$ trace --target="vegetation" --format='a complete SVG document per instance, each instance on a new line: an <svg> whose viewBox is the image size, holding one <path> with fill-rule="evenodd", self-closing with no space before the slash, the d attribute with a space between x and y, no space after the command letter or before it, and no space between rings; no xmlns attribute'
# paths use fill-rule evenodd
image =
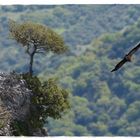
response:
<svg viewBox="0 0 140 140"><path fill-rule="evenodd" d="M53 56L49 54L45 57L38 56L34 60L34 73L38 74L42 82L39 82L42 88L44 81L45 81L52 77L57 77L64 88L68 88L70 92L70 98L71 110L67 114L62 115L62 119L55 120L52 118L48 118L48 123L44 124L48 129L49 135L56 136L56 135L77 136L139 136L140 112L139 107L140 103L139 74L140 74L139 65L140 60L139 56L140 52L137 52L133 62L127 64L118 71L114 73L109 72L121 58L126 53L136 44L139 42L140 26L139 11L140 5L66 5L64 6L24 6L19 7L17 6L2 6L1 9L2 13L0 17L2 29L0 40L1 38L0 44L1 50L0 61L1 69L7 71L12 69L16 69L16 71L26 71L27 69L26 63L28 60L22 48L16 48L17 43L11 40L2 39L7 37L8 32L7 23L7 17L9 16L18 21L27 21L29 20L45 24L52 28L63 36L66 43L69 44L71 51L66 54L59 56Z"/></svg>
<svg viewBox="0 0 140 140"><path fill-rule="evenodd" d="M55 119L61 118L64 111L70 107L68 99L68 92L64 89L61 88L57 86L56 81L53 79L49 79L49 80L42 83L41 82L38 77L33 75L33 69L34 55L37 53L43 53L49 51L51 51L58 54L63 53L66 51L67 47L66 47L62 38L52 30L42 25L37 24L33 23L26 23L19 25L14 21L11 20L9 24L10 32L12 36L15 40L23 45L23 47L26 47L26 53L30 56L29 71L29 72L21 74L25 80L27 84L28 88L32 90L33 94L31 98L30 114L27 119L27 120L20 122L22 121L15 121L14 125L13 123L14 135L32 135L33 130L40 128L42 128L45 122L46 124L48 117L51 117Z"/></svg>
<svg viewBox="0 0 140 140"><path fill-rule="evenodd" d="M55 53L61 53L65 52L67 48L66 47L62 38L52 30L45 26L29 22L21 24L21 25L16 23L15 21L10 20L9 26L10 30L12 36L15 40L23 45L23 47L26 47L26 52L30 57L29 69L29 73L32 77L33 71L33 69L34 55L38 53L44 53L46 50L46 52L51 51Z"/></svg>
<svg viewBox="0 0 140 140"><path fill-rule="evenodd" d="M33 131L35 130L43 127L46 122L47 124L48 117L50 117L54 119L60 119L67 111L70 107L68 99L68 92L62 88L61 88L56 84L56 80L54 79L50 79L47 81L43 83L41 83L41 82L37 76L32 76L27 73L28 74L22 74L23 77L26 81L29 89L31 89L33 93L31 103L30 110L30 114L26 120L24 121L15 121L13 125L14 133L14 135L18 136L20 135L31 136Z"/></svg>
<svg viewBox="0 0 140 140"><path fill-rule="evenodd" d="M123 55L133 47L139 40L138 34L140 33L139 26L139 21L131 26L117 33L105 34L93 41L82 55L74 57L75 56L70 56L63 61L63 67L60 65L56 71L55 69L55 75L62 78L61 82L71 89L73 95L72 100L73 98L77 101L70 103L76 105L72 107L70 115L69 113L69 118L72 113L74 117L69 121L70 128L66 129L66 127L62 121L49 121L50 131L52 135L64 135L68 134L73 135L81 135L110 136L114 135L127 136L139 136L138 127L139 118L140 112L137 107L138 107L140 96L139 91L140 93L138 78L139 80L139 53L138 51L135 57L135 60L131 63L126 64L121 70L116 72L112 74L110 71ZM78 134L74 129L74 125L83 127L85 131ZM77 107L75 102L80 102L80 99L74 97L78 96L83 99L86 99L86 107L81 102ZM67 122L67 118L65 118L65 123ZM67 133L61 130L67 130ZM62 129L58 130L59 127L62 127ZM67 70L63 69L67 66ZM67 77L64 76L67 75Z"/></svg>
<svg viewBox="0 0 140 140"><path fill-rule="evenodd" d="M10 116L9 112L5 109L6 108L0 107L0 129L4 127L7 123L7 121L10 117Z"/></svg>

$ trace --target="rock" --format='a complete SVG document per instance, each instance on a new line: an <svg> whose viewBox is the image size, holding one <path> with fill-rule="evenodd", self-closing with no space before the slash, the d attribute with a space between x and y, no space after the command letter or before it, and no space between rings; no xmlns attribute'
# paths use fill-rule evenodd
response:
<svg viewBox="0 0 140 140"><path fill-rule="evenodd" d="M33 132L33 136L48 136L48 133L47 128L43 127L45 128L37 129Z"/></svg>
<svg viewBox="0 0 140 140"><path fill-rule="evenodd" d="M0 135L12 135L10 124L15 120L25 120L29 113L30 102L30 98L32 94L31 90L28 89L25 81L18 75L14 73L7 74L3 73L0 73L0 110L0 122L2 122L4 123L3 126L0 126Z"/></svg>
<svg viewBox="0 0 140 140"><path fill-rule="evenodd" d="M12 125L16 119L16 121L26 121L27 118L30 114L31 96L33 95L32 91L27 88L27 84L26 83L19 74L13 73L8 74L4 73L0 73L0 135L3 136L11 136L15 133L13 133ZM48 134L46 133L45 133L44 129L39 129L35 130L31 130L33 131L32 135L37 136L43 136Z"/></svg>

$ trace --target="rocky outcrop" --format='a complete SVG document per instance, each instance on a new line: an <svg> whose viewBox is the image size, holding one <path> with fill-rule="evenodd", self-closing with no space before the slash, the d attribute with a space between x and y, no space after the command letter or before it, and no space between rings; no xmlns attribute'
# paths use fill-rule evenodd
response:
<svg viewBox="0 0 140 140"><path fill-rule="evenodd" d="M30 104L32 94L31 90L28 89L26 83L22 78L20 75L13 73L8 74L2 73L0 73L0 135L3 136L12 136L13 134L12 124L13 124L15 120L18 121L24 121L29 116L30 112L30 108L31 102ZM44 130L42 129L37 129L39 130L35 132L34 131L32 135L37 136L45 136L48 134L41 130Z"/></svg>
<svg viewBox="0 0 140 140"><path fill-rule="evenodd" d="M25 120L29 113L30 99L32 92L27 88L26 83L20 76L14 73L7 74L3 73L0 73L0 110L0 120L1 126L0 131L0 135L8 135L6 136L12 135L12 131L13 131L11 127L12 127L11 125L14 121L15 120Z"/></svg>

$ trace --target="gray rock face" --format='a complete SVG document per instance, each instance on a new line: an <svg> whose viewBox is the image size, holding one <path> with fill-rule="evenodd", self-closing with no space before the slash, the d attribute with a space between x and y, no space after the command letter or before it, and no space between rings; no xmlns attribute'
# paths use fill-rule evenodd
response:
<svg viewBox="0 0 140 140"><path fill-rule="evenodd" d="M44 136L48 136L48 133L47 128L43 127L45 128L38 129L33 132L33 136L41 136L39 137Z"/></svg>
<svg viewBox="0 0 140 140"><path fill-rule="evenodd" d="M24 122L25 121L26 123L27 118L31 115L30 112L31 107L36 107L32 104L31 103L31 98L33 94L32 91L27 88L28 87L25 81L21 76L15 73L6 74L4 73L0 73L0 136L13 136L14 134L14 130L12 129L12 125L15 121L15 120L20 122L20 121ZM47 129L45 128L36 128L34 131L31 127L29 130L31 130L31 136L47 136Z"/></svg>
<svg viewBox="0 0 140 140"><path fill-rule="evenodd" d="M11 124L13 120L25 120L29 113L30 103L30 98L32 94L31 90L28 89L25 81L18 75L14 73L7 74L3 73L0 73L0 123L0 135L8 136L12 135L12 131L10 127L10 123Z"/></svg>

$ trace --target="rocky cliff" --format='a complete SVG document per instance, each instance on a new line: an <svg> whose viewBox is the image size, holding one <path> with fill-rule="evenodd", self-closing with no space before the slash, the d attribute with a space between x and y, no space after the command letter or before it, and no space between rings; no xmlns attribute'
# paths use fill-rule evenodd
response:
<svg viewBox="0 0 140 140"><path fill-rule="evenodd" d="M0 135L3 136L10 136L14 135L14 130L13 126L16 121L25 121L26 119L30 114L30 110L32 91L27 88L27 85L20 75L13 73L8 74L2 73L0 73ZM34 136L46 136L47 134L45 129L36 129L38 130L34 130L31 135Z"/></svg>

